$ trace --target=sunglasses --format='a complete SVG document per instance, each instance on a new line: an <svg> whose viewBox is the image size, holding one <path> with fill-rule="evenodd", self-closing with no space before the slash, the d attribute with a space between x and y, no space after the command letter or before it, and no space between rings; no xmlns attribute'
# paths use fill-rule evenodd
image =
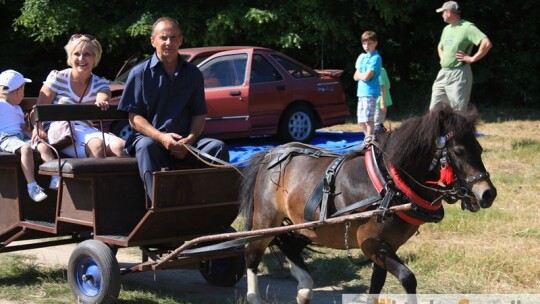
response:
<svg viewBox="0 0 540 304"><path fill-rule="evenodd" d="M81 38L84 37L88 38L91 41L95 40L95 37L93 35L87 34L73 34L70 39L70 41L76 40Z"/></svg>

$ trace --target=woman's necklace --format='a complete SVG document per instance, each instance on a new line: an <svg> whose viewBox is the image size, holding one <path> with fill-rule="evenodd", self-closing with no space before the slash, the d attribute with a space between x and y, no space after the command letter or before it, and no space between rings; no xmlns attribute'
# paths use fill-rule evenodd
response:
<svg viewBox="0 0 540 304"><path fill-rule="evenodd" d="M72 88L75 93L80 97L83 98L86 93L88 87L92 76L90 75L86 80L82 82L77 80L75 76L72 77ZM77 93L81 92L83 93L79 94Z"/></svg>

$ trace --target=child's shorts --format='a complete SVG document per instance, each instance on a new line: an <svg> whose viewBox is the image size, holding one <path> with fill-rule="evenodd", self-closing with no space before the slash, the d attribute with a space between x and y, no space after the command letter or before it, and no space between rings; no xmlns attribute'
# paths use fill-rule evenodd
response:
<svg viewBox="0 0 540 304"><path fill-rule="evenodd" d="M30 138L23 136L25 135L21 133L13 134L7 134L4 133L0 134L0 150L6 152L15 153L15 151L24 145L30 145ZM34 149L35 145L31 147Z"/></svg>
<svg viewBox="0 0 540 304"><path fill-rule="evenodd" d="M358 100L357 111L357 115L358 123L369 122L373 122L374 120L375 111L376 97L368 96L364 96L366 97L359 97Z"/></svg>

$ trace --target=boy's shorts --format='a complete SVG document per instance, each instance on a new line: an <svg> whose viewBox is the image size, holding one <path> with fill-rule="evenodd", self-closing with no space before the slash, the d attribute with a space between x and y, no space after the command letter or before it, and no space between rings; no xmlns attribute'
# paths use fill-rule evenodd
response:
<svg viewBox="0 0 540 304"><path fill-rule="evenodd" d="M369 96L365 96L363 97L359 97L358 99L357 112L357 117L358 123L369 122L375 121L374 120L375 110L375 106L377 98L375 97Z"/></svg>
<svg viewBox="0 0 540 304"><path fill-rule="evenodd" d="M17 150L24 145L30 145L30 139L26 137L22 133L19 133L15 134L10 134L12 135L5 134L1 134L0 137L0 150L6 152L15 153L16 149ZM33 149L36 146L32 146Z"/></svg>

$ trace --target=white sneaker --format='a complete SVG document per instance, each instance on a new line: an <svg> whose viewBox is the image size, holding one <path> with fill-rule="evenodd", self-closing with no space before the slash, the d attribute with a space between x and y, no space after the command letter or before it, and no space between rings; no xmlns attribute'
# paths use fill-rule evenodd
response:
<svg viewBox="0 0 540 304"><path fill-rule="evenodd" d="M60 181L60 177L58 176L52 176L49 186L49 189L53 190L57 190L59 187Z"/></svg>
<svg viewBox="0 0 540 304"><path fill-rule="evenodd" d="M30 189L28 190L29 194L29 195L34 201L39 202L43 201L44 200L48 197L43 191L43 190L40 186L36 185Z"/></svg>

